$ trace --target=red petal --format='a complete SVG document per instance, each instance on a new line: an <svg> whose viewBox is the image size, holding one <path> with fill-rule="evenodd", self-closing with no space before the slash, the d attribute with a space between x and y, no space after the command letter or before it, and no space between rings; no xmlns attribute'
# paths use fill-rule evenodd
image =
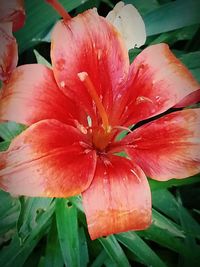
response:
<svg viewBox="0 0 200 267"><path fill-rule="evenodd" d="M24 24L25 19L24 2L23 0L13 0L5 1L7 0L2 0L0 4L0 22L13 22L13 31L15 31L21 28Z"/></svg>
<svg viewBox="0 0 200 267"><path fill-rule="evenodd" d="M195 104L200 101L200 89L198 89L198 90L192 93L187 96L177 104L174 106L177 108L189 106Z"/></svg>
<svg viewBox="0 0 200 267"><path fill-rule="evenodd" d="M4 85L0 98L0 120L9 120L24 124L31 124L44 119L56 119L65 122L69 123L71 118L72 120L78 112L79 108L74 106L74 104L61 92L56 83L52 72L53 71L42 65L36 64L32 64L30 65L24 65L17 68L13 72L8 83Z"/></svg>
<svg viewBox="0 0 200 267"><path fill-rule="evenodd" d="M5 81L8 79L11 73L16 66L17 64L18 59L18 55L17 44L15 38L13 37L11 27L12 29L12 23L0 23L0 80Z"/></svg>
<svg viewBox="0 0 200 267"><path fill-rule="evenodd" d="M90 235L91 239L95 239L102 236L106 236L115 233L131 230L140 230L148 227L151 222L151 194L147 180L141 169L130 161L123 157L113 156L108 159L98 159L96 173L91 185L83 194L83 203L85 211Z"/></svg>
<svg viewBox="0 0 200 267"><path fill-rule="evenodd" d="M119 88L122 83L127 77L129 65L128 54L124 46L118 33L112 25L107 22L104 18L99 16L94 10L89 10L65 22L62 21L58 22L54 29L52 36L52 44L51 55L54 73L58 84L63 91L77 101L91 117L95 116L91 99L86 89L78 77L78 73L83 72L87 72L99 95L107 112L109 112L112 108L112 97L119 93Z"/></svg>
<svg viewBox="0 0 200 267"><path fill-rule="evenodd" d="M87 189L91 182L93 177L96 165L96 153L80 145L84 142L84 136L76 129L71 126L66 125L54 120L44 120L33 125L13 140L7 152L0 152L0 188L13 194L31 196L64 197L68 197L73 195L80 194L83 190Z"/></svg>
<svg viewBox="0 0 200 267"><path fill-rule="evenodd" d="M172 113L140 127L130 134L124 139L124 142L128 143L126 150L129 155L144 171L146 175L158 180L167 180L173 178L185 178L200 172L200 109L192 109L190 110L185 110Z"/></svg>
<svg viewBox="0 0 200 267"><path fill-rule="evenodd" d="M164 44L157 44L149 47L142 51L136 58L131 67L129 78L129 82L126 95L122 101L128 101L122 105L119 102L118 107L125 106L124 112L121 120L127 125L131 125L139 121L152 117L165 111L172 107L184 98L184 97L200 88L199 84L188 70L172 53L169 49L168 45ZM117 114L117 110L115 108L113 112Z"/></svg>

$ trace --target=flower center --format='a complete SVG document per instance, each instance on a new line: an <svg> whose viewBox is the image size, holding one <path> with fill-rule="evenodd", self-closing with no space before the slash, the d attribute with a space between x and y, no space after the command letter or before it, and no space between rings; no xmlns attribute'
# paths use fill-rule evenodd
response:
<svg viewBox="0 0 200 267"><path fill-rule="evenodd" d="M77 74L80 80L84 85L95 104L102 122L102 126L96 127L89 127L92 129L92 133L91 131L93 145L99 150L101 151L105 149L109 142L112 136L111 132L112 128L109 124L109 122L107 114L105 109L96 91L95 87L92 82L87 72L82 72Z"/></svg>

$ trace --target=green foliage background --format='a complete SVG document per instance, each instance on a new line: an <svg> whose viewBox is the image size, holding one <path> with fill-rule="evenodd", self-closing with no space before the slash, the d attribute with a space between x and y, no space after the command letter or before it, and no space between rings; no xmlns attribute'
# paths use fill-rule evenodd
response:
<svg viewBox="0 0 200 267"><path fill-rule="evenodd" d="M149 179L153 201L153 219L151 227L145 231L127 232L92 241L90 239L88 233L80 196L64 199L13 197L0 190L0 267L60 267L67 266L71 267L86 266L98 267L103 266L109 267L142 266L164 267L166 266L195 267L199 266L200 258L200 226L199 222L200 216L200 174L183 180L173 180L166 182L157 182ZM162 42L168 43L173 51L191 71L198 81L200 81L200 18L199 14L200 0L178 0L174 1L160 0L127 0L126 3L132 3L137 7L144 19L148 36L145 46ZM54 24L59 17L50 6L41 0L30 1L26 0L25 4L27 16L25 27L16 33L20 56L19 64L38 62L45 64L49 61L50 41L50 33ZM70 13L73 16L89 8L96 6L100 14L105 16L117 1L107 0L61 0L61 2ZM11 140L23 130L25 126L13 123L0 123L0 151L6 150ZM130 62L139 53L141 49L130 50Z"/></svg>

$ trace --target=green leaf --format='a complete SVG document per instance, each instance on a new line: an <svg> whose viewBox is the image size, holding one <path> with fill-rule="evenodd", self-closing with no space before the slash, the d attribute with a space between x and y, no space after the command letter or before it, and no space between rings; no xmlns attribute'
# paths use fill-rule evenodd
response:
<svg viewBox="0 0 200 267"><path fill-rule="evenodd" d="M200 1L198 0L177 0L172 2L165 4L161 6L157 9L151 12L150 12L144 16L144 20L146 27L147 35L149 36L161 33L170 31L181 28L187 26L200 23L200 18L199 14L200 6Z"/></svg>
<svg viewBox="0 0 200 267"><path fill-rule="evenodd" d="M80 261L79 240L79 236L77 218L77 211L76 207L67 200L63 199L56 199L56 217L58 233L61 249L65 265L71 267L75 267L80 266Z"/></svg>
<svg viewBox="0 0 200 267"><path fill-rule="evenodd" d="M178 203L177 202L173 195L167 190L165 189L161 189L163 190L158 190L154 191L152 195L152 199L153 207L154 207L178 223L179 221Z"/></svg>
<svg viewBox="0 0 200 267"><path fill-rule="evenodd" d="M35 55L37 62L38 63L50 68L52 68L51 64L41 55L40 55L38 51L34 49L33 51Z"/></svg>
<svg viewBox="0 0 200 267"><path fill-rule="evenodd" d="M196 51L194 52L188 53L181 56L180 59L189 69L193 69L200 68L200 51Z"/></svg>
<svg viewBox="0 0 200 267"><path fill-rule="evenodd" d="M141 236L145 238L149 239L161 245L162 246L166 247L173 251L180 253L186 253L184 244L183 243L185 236L183 232L178 225L174 223L166 217L157 212L157 211L153 210L153 218L151 226L147 229L143 231L138 231L137 233Z"/></svg>
<svg viewBox="0 0 200 267"><path fill-rule="evenodd" d="M7 122L5 123L1 123L0 126L0 137L2 137L5 141L9 141L13 139L16 136L22 132L26 127L24 125L18 124L14 122Z"/></svg>
<svg viewBox="0 0 200 267"><path fill-rule="evenodd" d="M58 235L57 230L55 217L53 217L53 218L50 230L48 234L47 240L47 244L46 249L45 256L43 259L43 266L46 267L63 267L64 264L61 251L60 244L58 239Z"/></svg>
<svg viewBox="0 0 200 267"><path fill-rule="evenodd" d="M30 229L29 234L25 240L23 240L16 235L14 237L11 243L0 251L0 266L9 267L17 266L18 267L22 267L29 256L39 241L46 232L48 230L49 222L50 224L50 219L54 211L54 203L51 204L51 205L45 213L39 218L36 226L32 229Z"/></svg>
<svg viewBox="0 0 200 267"><path fill-rule="evenodd" d="M131 251L147 266L166 267L166 265L150 247L134 232L127 232L125 233L117 234L117 240L118 240Z"/></svg>
<svg viewBox="0 0 200 267"><path fill-rule="evenodd" d="M7 150L10 144L10 141L4 141L0 143L0 151L4 151Z"/></svg>
<svg viewBox="0 0 200 267"><path fill-rule="evenodd" d="M168 181L158 181L151 179L148 180L149 182L150 187L152 191L157 190L163 189L165 188L169 188L175 186L180 186L192 184L200 182L200 174L198 174L191 177L184 179L172 179Z"/></svg>
<svg viewBox="0 0 200 267"><path fill-rule="evenodd" d="M9 194L5 192L0 190L0 236L5 235L6 233L6 238L7 240L9 236L7 232L16 228L17 222L19 216L20 210L20 203L18 199L16 198L12 198Z"/></svg>
<svg viewBox="0 0 200 267"><path fill-rule="evenodd" d="M91 267L99 267L103 266L103 265L105 261L108 257L108 256L104 249L99 253L99 254L91 265Z"/></svg>
<svg viewBox="0 0 200 267"><path fill-rule="evenodd" d="M146 13L156 9L160 6L157 0L147 0L149 1L145 0L125 0L124 2L127 4L131 4L136 7L141 15L147 14Z"/></svg>
<svg viewBox="0 0 200 267"><path fill-rule="evenodd" d="M21 240L25 240L30 234L30 231L34 231L32 230L38 227L38 222L43 215L44 217L45 212L49 209L52 202L52 198L26 198L22 200L22 209L18 223L19 235L21 239Z"/></svg>
<svg viewBox="0 0 200 267"><path fill-rule="evenodd" d="M85 234L83 227L79 228L79 240L80 256L80 265L81 267L88 266L89 262L89 258L87 242Z"/></svg>
<svg viewBox="0 0 200 267"><path fill-rule="evenodd" d="M59 19L59 15L47 2L39 0L30 1L26 0L25 2L26 18L25 26L21 29L15 33L15 35L17 39L18 44L20 53L36 44L41 41L41 40L47 33L56 21L57 20ZM65 8L68 12L74 9L80 5L87 1L88 0L76 0L70 1L64 0L60 0L60 2Z"/></svg>
<svg viewBox="0 0 200 267"><path fill-rule="evenodd" d="M158 36L152 41L148 44L150 45L162 43L164 42L170 45L174 45L177 41L188 40L192 39L192 38L195 34L199 26L200 25L193 25L191 26L190 26L179 29L161 34Z"/></svg>
<svg viewBox="0 0 200 267"><path fill-rule="evenodd" d="M109 236L105 238L100 238L98 239L104 248L110 258L117 266L124 267L130 266L129 262L124 252L114 236L112 235Z"/></svg>
<svg viewBox="0 0 200 267"><path fill-rule="evenodd" d="M185 245L190 252L189 255L185 254L181 255L183 262L181 265L182 267L193 266L198 266L200 261L200 256L199 252L200 250L200 246L197 245L195 238L191 235L189 234L193 227L198 230L198 234L200 237L200 225L197 224L197 223L188 212L182 205L181 199L179 195L179 204L178 206L180 219L183 230L187 233L186 237L184 241Z"/></svg>

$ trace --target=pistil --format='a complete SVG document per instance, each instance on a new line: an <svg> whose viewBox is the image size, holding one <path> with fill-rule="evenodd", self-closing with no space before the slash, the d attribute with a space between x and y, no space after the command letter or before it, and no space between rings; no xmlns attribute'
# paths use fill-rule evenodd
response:
<svg viewBox="0 0 200 267"><path fill-rule="evenodd" d="M105 109L101 101L91 80L87 72L82 72L77 74L81 82L83 82L83 83L91 97L95 103L100 116L102 120L102 124L104 129L106 133L109 133L111 131L111 127L110 127L107 114Z"/></svg>
<svg viewBox="0 0 200 267"><path fill-rule="evenodd" d="M71 17L65 9L59 2L60 1L54 0L46 0L46 2L48 2L51 6L52 4L52 6L60 15L63 19L65 21L67 21L71 19Z"/></svg>

